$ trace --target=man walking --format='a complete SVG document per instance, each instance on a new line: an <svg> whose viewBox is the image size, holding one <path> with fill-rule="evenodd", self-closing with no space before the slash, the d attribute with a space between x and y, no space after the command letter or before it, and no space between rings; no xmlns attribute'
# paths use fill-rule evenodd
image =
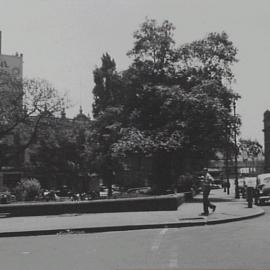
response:
<svg viewBox="0 0 270 270"><path fill-rule="evenodd" d="M216 205L212 204L209 200L209 196L211 188L211 183L213 183L213 178L209 173L207 168L204 168L203 171L202 187L203 195L203 208L204 212L200 215L207 216L209 215L209 211L208 208L212 209L213 213L216 209Z"/></svg>

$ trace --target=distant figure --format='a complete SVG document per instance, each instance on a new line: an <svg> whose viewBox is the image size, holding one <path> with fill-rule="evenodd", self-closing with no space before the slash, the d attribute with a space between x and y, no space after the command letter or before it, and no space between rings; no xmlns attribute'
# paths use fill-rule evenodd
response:
<svg viewBox="0 0 270 270"><path fill-rule="evenodd" d="M207 168L204 168L203 171L202 183L203 199L203 208L204 212L200 215L207 216L209 215L209 211L208 208L211 208L213 212L216 210L216 206L209 201L209 196L211 188L211 184L213 183L214 179L209 173Z"/></svg>

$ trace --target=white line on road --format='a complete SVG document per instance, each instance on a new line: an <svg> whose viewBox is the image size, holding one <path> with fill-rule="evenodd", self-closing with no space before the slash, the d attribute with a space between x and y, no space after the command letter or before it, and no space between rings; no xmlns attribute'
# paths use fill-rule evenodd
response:
<svg viewBox="0 0 270 270"><path fill-rule="evenodd" d="M178 246L176 245L174 245L171 250L170 253L169 263L168 264L169 268L178 268Z"/></svg>
<svg viewBox="0 0 270 270"><path fill-rule="evenodd" d="M31 254L31 252L25 251L21 253L25 255Z"/></svg>
<svg viewBox="0 0 270 270"><path fill-rule="evenodd" d="M164 235L168 230L168 228L165 228L161 230L160 235Z"/></svg>
<svg viewBox="0 0 270 270"><path fill-rule="evenodd" d="M177 268L178 266L178 260L176 259L170 259L169 264L169 268Z"/></svg>
<svg viewBox="0 0 270 270"><path fill-rule="evenodd" d="M155 238L155 240L152 246L151 245L151 250L154 251L158 250L162 241L163 236L165 235L168 230L166 227L165 229L163 229L160 231L158 236L156 240Z"/></svg>

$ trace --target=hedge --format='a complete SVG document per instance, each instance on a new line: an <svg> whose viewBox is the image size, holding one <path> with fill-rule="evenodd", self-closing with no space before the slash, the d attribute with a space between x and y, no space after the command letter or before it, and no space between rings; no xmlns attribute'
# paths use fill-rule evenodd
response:
<svg viewBox="0 0 270 270"><path fill-rule="evenodd" d="M118 212L148 211L160 211L177 210L178 206L183 203L184 199L184 194L178 194L176 195L170 195L156 196L146 197L118 199L112 199L89 201L67 202L61 202L23 203L19 203L4 205L0 205L0 213L6 213L10 216L32 216L51 215L55 215L71 213L95 213Z"/></svg>

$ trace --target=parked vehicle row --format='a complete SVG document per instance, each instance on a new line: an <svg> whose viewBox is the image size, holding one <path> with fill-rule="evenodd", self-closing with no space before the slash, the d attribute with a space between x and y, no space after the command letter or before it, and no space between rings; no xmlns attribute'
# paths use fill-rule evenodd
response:
<svg viewBox="0 0 270 270"><path fill-rule="evenodd" d="M270 173L265 173L267 174L261 174L257 176L249 176L243 177L238 179L238 185L240 196L241 194L243 198L246 198L247 190L248 187L251 187L253 190L253 196L258 204L263 204L269 201L270 201Z"/></svg>

